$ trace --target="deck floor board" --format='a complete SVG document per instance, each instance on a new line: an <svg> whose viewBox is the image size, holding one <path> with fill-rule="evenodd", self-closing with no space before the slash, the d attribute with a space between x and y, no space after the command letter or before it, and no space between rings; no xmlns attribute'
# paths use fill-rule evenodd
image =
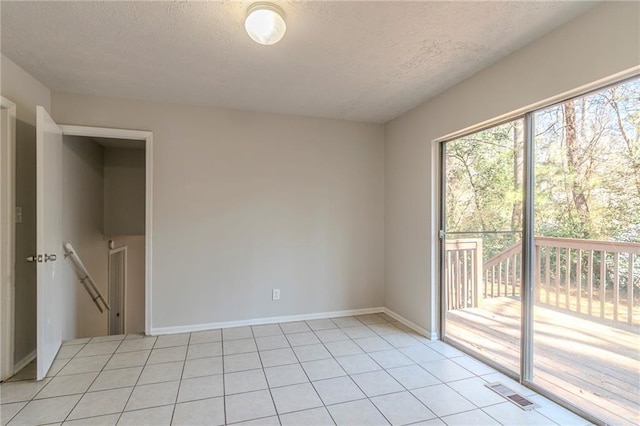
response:
<svg viewBox="0 0 640 426"><path fill-rule="evenodd" d="M544 305L536 305L534 312L534 382L548 389L553 393L612 424L640 424L640 335L637 330L619 328L595 319L569 314ZM519 371L520 344L520 302L516 298L501 297L485 300L480 308L471 308L447 312L446 332L448 337L513 371Z"/></svg>

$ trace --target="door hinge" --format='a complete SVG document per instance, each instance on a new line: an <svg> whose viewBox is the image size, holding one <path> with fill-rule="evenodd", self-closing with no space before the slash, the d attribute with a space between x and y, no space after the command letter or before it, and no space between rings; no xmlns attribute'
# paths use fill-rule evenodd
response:
<svg viewBox="0 0 640 426"><path fill-rule="evenodd" d="M439 239L444 240L445 238L445 232L444 230L440 230L439 233Z"/></svg>

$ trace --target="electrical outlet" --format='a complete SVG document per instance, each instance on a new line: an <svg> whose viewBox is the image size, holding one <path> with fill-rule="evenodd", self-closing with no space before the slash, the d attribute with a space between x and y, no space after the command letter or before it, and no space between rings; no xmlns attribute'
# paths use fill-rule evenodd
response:
<svg viewBox="0 0 640 426"><path fill-rule="evenodd" d="M280 289L273 289L272 292L272 299L273 301L280 300Z"/></svg>

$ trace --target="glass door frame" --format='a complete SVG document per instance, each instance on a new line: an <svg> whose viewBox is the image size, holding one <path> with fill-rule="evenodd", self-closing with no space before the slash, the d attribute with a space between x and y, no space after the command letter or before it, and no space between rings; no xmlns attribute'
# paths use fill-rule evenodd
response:
<svg viewBox="0 0 640 426"><path fill-rule="evenodd" d="M439 317L440 339L490 366L540 394L595 424L604 424L603 420L595 417L533 382L533 334L534 288L536 260L535 255L534 215L535 169L535 129L534 116L538 111L614 86L639 77L638 68L635 68L565 94L533 105L512 115L478 125L433 141L438 144L439 166L437 170L439 184L438 251L438 276L436 293L439 298ZM516 374L486 357L474 352L446 336L446 319L447 305L444 276L445 266L446 209L446 143L485 130L519 119L524 120L523 163L522 270L520 339L520 372Z"/></svg>

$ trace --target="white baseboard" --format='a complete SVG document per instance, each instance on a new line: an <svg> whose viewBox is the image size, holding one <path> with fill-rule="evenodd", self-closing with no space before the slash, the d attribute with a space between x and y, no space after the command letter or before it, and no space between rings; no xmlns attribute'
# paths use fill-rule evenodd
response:
<svg viewBox="0 0 640 426"><path fill-rule="evenodd" d="M427 330L410 321L398 314L385 307L384 309L384 313L395 319L399 322L412 329L421 335L426 337L431 340L439 340L439 336L437 332Z"/></svg>
<svg viewBox="0 0 640 426"><path fill-rule="evenodd" d="M245 320L211 323L199 324L182 326L160 327L155 327L151 329L151 335L156 335L171 334L201 331L224 328L260 325L279 323L340 317L362 315L385 312L385 308L381 307L369 308L349 310L285 316L250 319Z"/></svg>
<svg viewBox="0 0 640 426"><path fill-rule="evenodd" d="M16 374L37 357L37 353L36 349L26 356L21 360L16 363L14 363L13 374Z"/></svg>

